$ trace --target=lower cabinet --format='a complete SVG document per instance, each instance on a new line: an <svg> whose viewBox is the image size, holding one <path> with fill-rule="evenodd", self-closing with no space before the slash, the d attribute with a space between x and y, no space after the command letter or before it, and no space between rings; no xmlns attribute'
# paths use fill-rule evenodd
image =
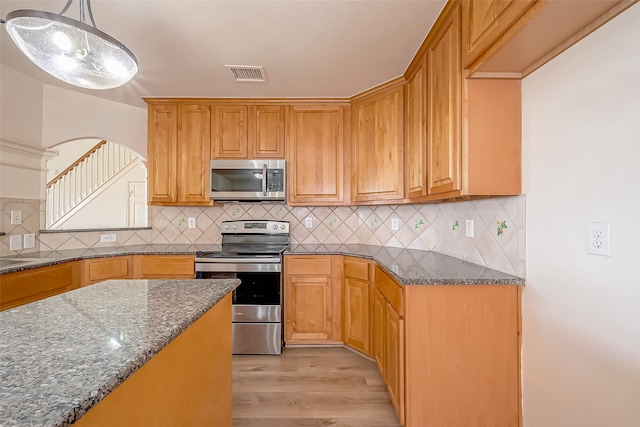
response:
<svg viewBox="0 0 640 427"><path fill-rule="evenodd" d="M405 392L404 333L403 304L402 287L394 281L380 268L376 268L373 313L374 357L388 391L397 416L402 426L405 424Z"/></svg>
<svg viewBox="0 0 640 427"><path fill-rule="evenodd" d="M86 286L110 279L129 279L132 269L132 256L118 256L112 257L88 259L82 260L82 286Z"/></svg>
<svg viewBox="0 0 640 427"><path fill-rule="evenodd" d="M343 323L343 339L345 344L352 348L361 352L366 355L371 356L371 332L372 328L370 327L371 307L370 299L373 271L373 264L366 260L358 258L344 257L344 276L343 299L342 305L343 311L342 315Z"/></svg>
<svg viewBox="0 0 640 427"><path fill-rule="evenodd" d="M195 260L194 255L139 255L134 257L132 278L139 279L193 279L195 276Z"/></svg>
<svg viewBox="0 0 640 427"><path fill-rule="evenodd" d="M78 288L81 282L81 261L71 261L64 263L17 272L5 274L0 276L0 311L15 307L65 292Z"/></svg>
<svg viewBox="0 0 640 427"><path fill-rule="evenodd" d="M284 278L284 322L285 334L284 338L286 344L321 344L342 342L341 335L341 279L342 275L341 256L284 256Z"/></svg>

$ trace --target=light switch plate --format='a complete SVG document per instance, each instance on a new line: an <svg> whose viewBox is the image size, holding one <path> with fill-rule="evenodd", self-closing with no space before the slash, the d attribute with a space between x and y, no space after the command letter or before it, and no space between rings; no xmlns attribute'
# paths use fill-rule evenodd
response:
<svg viewBox="0 0 640 427"><path fill-rule="evenodd" d="M10 250L13 251L21 250L22 248L22 236L20 235L14 235L10 236Z"/></svg>
<svg viewBox="0 0 640 427"><path fill-rule="evenodd" d="M313 224L313 222L312 217L307 217L306 219L305 217L305 222L304 224L306 228L312 228Z"/></svg>
<svg viewBox="0 0 640 427"><path fill-rule="evenodd" d="M398 218L392 218L391 221L391 229L392 231L396 231L399 230L399 222Z"/></svg>
<svg viewBox="0 0 640 427"><path fill-rule="evenodd" d="M35 246L35 234L25 234L23 238L23 241L24 249L34 248Z"/></svg>
<svg viewBox="0 0 640 427"><path fill-rule="evenodd" d="M466 220L466 237L474 238L474 220Z"/></svg>
<svg viewBox="0 0 640 427"><path fill-rule="evenodd" d="M188 228L196 228L196 218L194 217L189 217L188 220Z"/></svg>

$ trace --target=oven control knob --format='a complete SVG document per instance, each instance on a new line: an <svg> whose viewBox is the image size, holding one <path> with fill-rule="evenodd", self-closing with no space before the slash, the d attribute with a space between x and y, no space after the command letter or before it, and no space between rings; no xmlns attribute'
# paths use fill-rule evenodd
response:
<svg viewBox="0 0 640 427"><path fill-rule="evenodd" d="M232 224L232 228L234 229L237 229L238 227L238 226L234 224L233 226Z"/></svg>
<svg viewBox="0 0 640 427"><path fill-rule="evenodd" d="M279 228L284 229L286 228L285 225L286 224L281 224L281 227Z"/></svg>
<svg viewBox="0 0 640 427"><path fill-rule="evenodd" d="M229 229L230 227L230 225L229 224L225 224L224 227L225 229Z"/></svg>
<svg viewBox="0 0 640 427"><path fill-rule="evenodd" d="M278 228L277 224L274 224L273 227L273 229L277 229Z"/></svg>

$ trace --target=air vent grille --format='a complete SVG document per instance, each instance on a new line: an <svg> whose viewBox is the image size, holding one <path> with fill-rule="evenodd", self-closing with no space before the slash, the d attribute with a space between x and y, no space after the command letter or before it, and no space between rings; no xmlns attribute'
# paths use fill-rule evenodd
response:
<svg viewBox="0 0 640 427"><path fill-rule="evenodd" d="M239 82L266 82L266 75L263 66L256 66L234 65L225 65L231 72L235 80Z"/></svg>

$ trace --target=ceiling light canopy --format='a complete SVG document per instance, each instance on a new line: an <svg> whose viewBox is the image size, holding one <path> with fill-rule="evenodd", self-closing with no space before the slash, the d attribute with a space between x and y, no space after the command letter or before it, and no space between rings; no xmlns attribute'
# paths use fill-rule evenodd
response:
<svg viewBox="0 0 640 427"><path fill-rule="evenodd" d="M114 38L97 29L91 11L90 0L80 0L80 21L63 16L71 4L73 0L68 0L60 14L34 10L17 10L8 14L5 23L8 33L19 49L36 65L54 77L73 85L90 89L110 89L123 85L134 77L138 70L137 60L131 51ZM85 7L93 26L85 23Z"/></svg>

